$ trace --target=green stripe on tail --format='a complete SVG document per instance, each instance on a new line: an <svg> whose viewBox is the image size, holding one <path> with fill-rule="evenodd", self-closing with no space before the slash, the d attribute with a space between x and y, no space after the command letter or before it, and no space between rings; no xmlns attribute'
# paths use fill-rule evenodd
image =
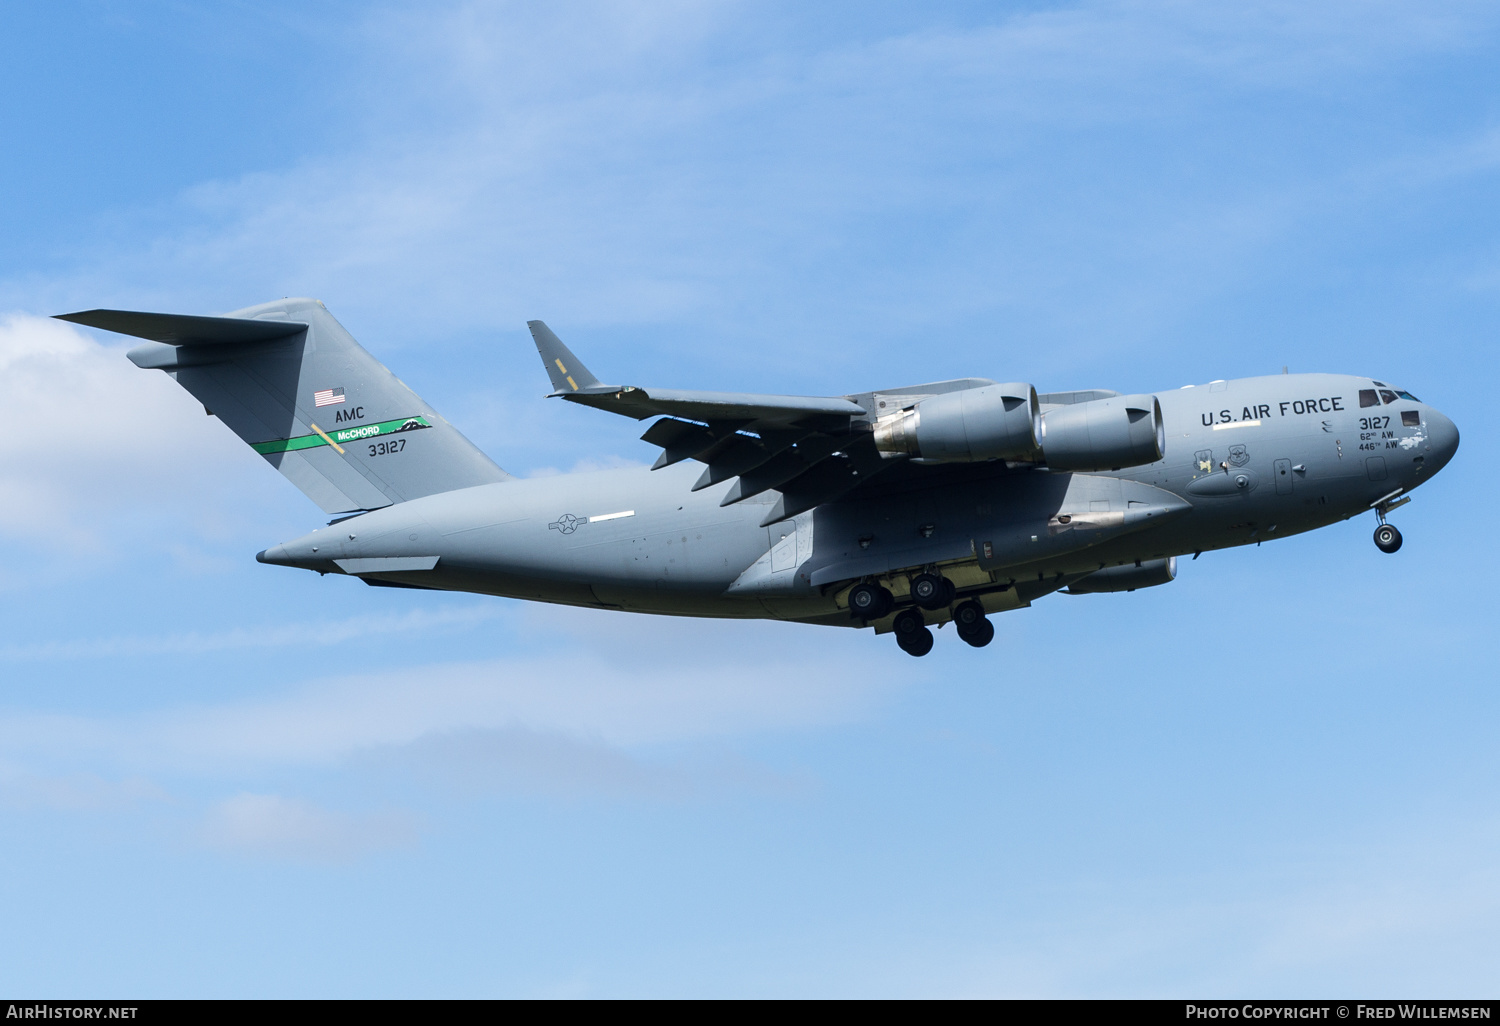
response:
<svg viewBox="0 0 1500 1026"><path fill-rule="evenodd" d="M418 416L335 430L326 433L333 441L342 445L396 433L433 427L424 417ZM316 433L292 438L252 443L252 449L263 455L271 455L328 445L323 437Z"/></svg>

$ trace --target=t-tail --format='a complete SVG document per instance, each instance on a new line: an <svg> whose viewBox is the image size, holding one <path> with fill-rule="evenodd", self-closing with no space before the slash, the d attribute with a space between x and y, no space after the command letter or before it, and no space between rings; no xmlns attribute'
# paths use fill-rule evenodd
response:
<svg viewBox="0 0 1500 1026"><path fill-rule="evenodd" d="M99 309L63 315L59 319L151 340L127 353L137 367L164 370L327 513L346 514L374 509L436 493L506 480L509 476L365 350L316 299L287 299L240 310L221 318Z"/></svg>

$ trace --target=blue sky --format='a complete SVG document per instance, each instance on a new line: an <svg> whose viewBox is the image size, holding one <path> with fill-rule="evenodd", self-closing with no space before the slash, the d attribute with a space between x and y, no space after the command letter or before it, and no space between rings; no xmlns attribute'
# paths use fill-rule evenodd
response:
<svg viewBox="0 0 1500 1026"><path fill-rule="evenodd" d="M1145 3L854 5L188 4L0 2L0 412L0 611L0 990L39 995L1440 995L1492 993L1500 977L1500 806L1492 453L1500 270L1500 12L1483 3ZM1457 459L1396 516L1407 543L1394 558L1374 549L1369 518L1184 564L1174 584L1125 596L1057 597L1000 618L989 649L942 644L920 662L866 633L778 624L680 621L378 589L254 563L254 552L322 523L317 510L162 375L136 371L119 341L43 318L95 306L216 313L285 295L319 296L370 350L514 474L545 474L654 459L630 422L551 402L523 322L542 316L605 378L660 385L827 395L959 375L1136 391L1291 369L1373 374L1409 389L1455 418L1465 438Z"/></svg>

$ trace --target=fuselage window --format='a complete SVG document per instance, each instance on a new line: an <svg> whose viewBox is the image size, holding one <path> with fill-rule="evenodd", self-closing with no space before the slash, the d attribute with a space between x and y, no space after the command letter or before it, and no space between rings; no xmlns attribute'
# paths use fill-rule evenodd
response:
<svg viewBox="0 0 1500 1026"><path fill-rule="evenodd" d="M1375 406L1380 404L1376 391L1373 389L1363 389L1359 391L1360 408Z"/></svg>
<svg viewBox="0 0 1500 1026"><path fill-rule="evenodd" d="M1380 390L1380 396L1386 404L1396 403L1398 397L1394 391L1386 390Z"/></svg>
<svg viewBox="0 0 1500 1026"><path fill-rule="evenodd" d="M1409 410L1407 411L1402 411L1401 418L1403 427L1420 427L1421 423L1419 411Z"/></svg>

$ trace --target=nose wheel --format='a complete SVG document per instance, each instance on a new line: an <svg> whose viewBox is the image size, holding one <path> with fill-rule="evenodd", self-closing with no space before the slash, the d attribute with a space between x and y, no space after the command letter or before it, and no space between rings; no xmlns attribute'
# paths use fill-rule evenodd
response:
<svg viewBox="0 0 1500 1026"><path fill-rule="evenodd" d="M1395 526L1387 523L1381 523L1374 532L1374 544L1384 553L1394 553L1401 548L1403 541L1402 535Z"/></svg>
<svg viewBox="0 0 1500 1026"><path fill-rule="evenodd" d="M1377 516L1378 525L1374 533L1374 544L1383 552L1389 554L1399 550L1403 541L1402 536L1398 529L1386 521L1387 514L1411 501L1410 496L1399 496L1402 490L1399 488L1371 504Z"/></svg>

